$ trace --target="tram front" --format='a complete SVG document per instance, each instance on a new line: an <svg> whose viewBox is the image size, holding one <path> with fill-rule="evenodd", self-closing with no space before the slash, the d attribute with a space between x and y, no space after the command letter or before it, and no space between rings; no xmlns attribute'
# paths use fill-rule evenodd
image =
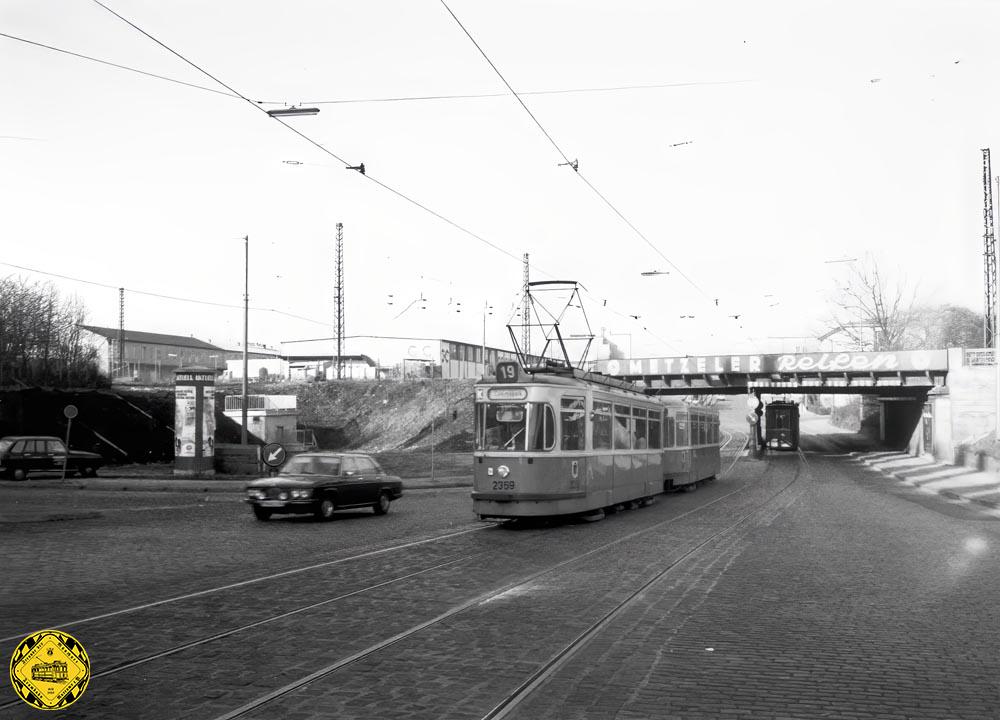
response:
<svg viewBox="0 0 1000 720"><path fill-rule="evenodd" d="M498 382L481 382L476 384L473 510L481 518L535 517L587 511L584 475L584 432L586 412L586 396L571 379L553 375L525 375L515 363L498 363Z"/></svg>

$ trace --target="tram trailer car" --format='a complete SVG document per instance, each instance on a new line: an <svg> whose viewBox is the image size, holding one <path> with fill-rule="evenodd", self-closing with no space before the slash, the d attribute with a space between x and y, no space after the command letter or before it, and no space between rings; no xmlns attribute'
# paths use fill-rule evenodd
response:
<svg viewBox="0 0 1000 720"><path fill-rule="evenodd" d="M523 371L516 363L497 363L497 382L480 381L475 388L476 441L474 460L473 510L481 519L583 515L635 501L648 502L657 494L688 487L720 473L719 420L718 409L697 407L646 395L629 382L572 369Z"/></svg>
<svg viewBox="0 0 1000 720"><path fill-rule="evenodd" d="M788 401L772 401L765 406L765 444L770 448L785 450L797 450L799 442L799 403Z"/></svg>

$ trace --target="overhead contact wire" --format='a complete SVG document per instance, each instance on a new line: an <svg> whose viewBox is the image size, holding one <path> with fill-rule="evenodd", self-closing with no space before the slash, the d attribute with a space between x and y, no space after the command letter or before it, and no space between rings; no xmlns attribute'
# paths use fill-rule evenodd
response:
<svg viewBox="0 0 1000 720"><path fill-rule="evenodd" d="M99 0L92 1L173 55L200 72L230 92L233 96L243 100L260 112L267 113L260 105L155 37ZM404 193L365 173L363 177L395 195L441 220L469 236L519 262L522 258L486 239ZM569 162L565 154L493 64L454 14L443 1L441 2L498 75L525 110L532 118L562 157ZM268 115L273 119L313 146L345 165L351 164L320 143L281 119ZM554 275L537 266L532 267L550 278Z"/></svg>

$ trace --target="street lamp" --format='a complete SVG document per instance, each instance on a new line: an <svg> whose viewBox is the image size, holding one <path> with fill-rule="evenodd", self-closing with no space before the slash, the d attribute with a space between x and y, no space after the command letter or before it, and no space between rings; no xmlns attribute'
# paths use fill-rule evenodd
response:
<svg viewBox="0 0 1000 720"><path fill-rule="evenodd" d="M310 108L292 106L290 107L275 109L266 111L269 116L274 117L290 117L315 115L319 113L319 108L312 107Z"/></svg>

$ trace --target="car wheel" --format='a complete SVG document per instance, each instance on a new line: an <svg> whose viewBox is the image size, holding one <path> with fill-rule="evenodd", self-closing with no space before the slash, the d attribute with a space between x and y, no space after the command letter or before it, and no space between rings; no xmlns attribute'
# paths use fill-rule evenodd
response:
<svg viewBox="0 0 1000 720"><path fill-rule="evenodd" d="M336 507L332 499L328 498L323 498L320 502L315 511L315 517L319 520L328 521L333 517Z"/></svg>
<svg viewBox="0 0 1000 720"><path fill-rule="evenodd" d="M390 499L388 493L381 493L376 504L373 505L373 510L376 515L384 515L388 512L390 505Z"/></svg>
<svg viewBox="0 0 1000 720"><path fill-rule="evenodd" d="M27 479L28 474L27 470L20 468L12 470L11 475L12 479L16 481L22 481Z"/></svg>
<svg viewBox="0 0 1000 720"><path fill-rule="evenodd" d="M254 515L257 520L262 521L266 521L270 519L272 512L270 509L253 506L252 509Z"/></svg>

